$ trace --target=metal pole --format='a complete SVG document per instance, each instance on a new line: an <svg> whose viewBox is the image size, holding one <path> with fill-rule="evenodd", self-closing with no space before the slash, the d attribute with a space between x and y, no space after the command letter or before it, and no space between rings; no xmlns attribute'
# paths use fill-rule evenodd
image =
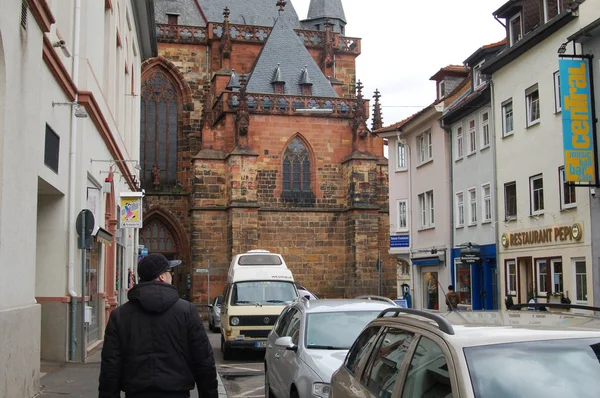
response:
<svg viewBox="0 0 600 398"><path fill-rule="evenodd" d="M80 237L82 241L81 258L82 263L81 266L81 323L80 339L81 361L83 363L85 363L86 352L85 341L85 311L86 307L85 302L85 281L86 259L86 237L85 233L86 229L86 219L85 215L82 219L82 229Z"/></svg>
<svg viewBox="0 0 600 398"><path fill-rule="evenodd" d="M380 255L380 249L378 249L378 258L377 262L378 266L378 295L381 296L382 292L382 285L381 287L382 281L382 267Z"/></svg>
<svg viewBox="0 0 600 398"><path fill-rule="evenodd" d="M207 277L207 304L210 305L210 259L208 262L207 270L208 268Z"/></svg>

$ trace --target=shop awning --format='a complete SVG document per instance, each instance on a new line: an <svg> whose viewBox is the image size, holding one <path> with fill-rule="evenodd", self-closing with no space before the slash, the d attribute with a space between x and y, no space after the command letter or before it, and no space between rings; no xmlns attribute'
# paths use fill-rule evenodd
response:
<svg viewBox="0 0 600 398"><path fill-rule="evenodd" d="M411 259L412 266L413 265L418 266L439 265L441 262L438 256L433 257L419 258Z"/></svg>
<svg viewBox="0 0 600 398"><path fill-rule="evenodd" d="M97 232L96 235L97 240L106 245L110 246L112 245L113 235L108 231L100 227Z"/></svg>

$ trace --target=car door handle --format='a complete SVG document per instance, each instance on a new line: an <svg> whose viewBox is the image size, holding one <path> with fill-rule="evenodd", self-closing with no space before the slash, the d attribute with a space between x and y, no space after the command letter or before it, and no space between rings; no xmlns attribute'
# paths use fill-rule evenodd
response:
<svg viewBox="0 0 600 398"><path fill-rule="evenodd" d="M274 356L276 358L280 358L280 356L279 352L276 352Z"/></svg>

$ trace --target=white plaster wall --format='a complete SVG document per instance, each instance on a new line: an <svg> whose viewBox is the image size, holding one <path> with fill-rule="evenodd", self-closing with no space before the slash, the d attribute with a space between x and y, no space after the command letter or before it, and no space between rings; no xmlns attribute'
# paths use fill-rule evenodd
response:
<svg viewBox="0 0 600 398"><path fill-rule="evenodd" d="M497 202L500 220L504 220L504 184L511 181L517 181L517 221L498 223L500 237L503 233L546 228L558 225L570 225L576 222L582 223L584 230L583 242L567 249L563 244L507 250L499 244L500 254L499 264L501 297L505 297L505 276L504 259L522 256L541 256L562 255L566 289L573 272L569 258L574 257L586 257L588 269L588 301L592 304L592 278L590 236L590 202L587 188L577 188L577 209L560 210L560 201L558 167L564 165L561 113L554 114L554 92L553 73L558 70L557 50L567 37L595 19L600 11L598 2L585 2L580 6L579 17L509 64L493 74L494 105L497 157ZM545 214L536 217L530 216L529 177L543 173ZM526 128L525 99L525 89L537 83L539 88L541 117L539 124ZM501 103L509 98L513 99L514 125L514 135L502 138Z"/></svg>
<svg viewBox="0 0 600 398"><path fill-rule="evenodd" d="M409 169L403 170L397 169L397 139L390 137L388 140L388 155L389 159L388 163L389 173L389 195L390 217L390 235L405 234L409 231L399 231L398 214L398 209L397 200L405 199L409 200L408 207L408 215L410 215L412 207L409 196ZM410 229L410 216L407 217L408 228ZM407 166L409 166L409 160L407 156ZM408 156L409 151L407 148L407 154Z"/></svg>

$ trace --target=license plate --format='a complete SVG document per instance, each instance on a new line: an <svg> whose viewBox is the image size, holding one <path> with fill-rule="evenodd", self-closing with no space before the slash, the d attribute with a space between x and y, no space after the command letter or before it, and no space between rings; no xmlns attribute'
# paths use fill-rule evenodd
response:
<svg viewBox="0 0 600 398"><path fill-rule="evenodd" d="M259 342L255 342L255 348L266 348L267 342L265 341L257 341Z"/></svg>

